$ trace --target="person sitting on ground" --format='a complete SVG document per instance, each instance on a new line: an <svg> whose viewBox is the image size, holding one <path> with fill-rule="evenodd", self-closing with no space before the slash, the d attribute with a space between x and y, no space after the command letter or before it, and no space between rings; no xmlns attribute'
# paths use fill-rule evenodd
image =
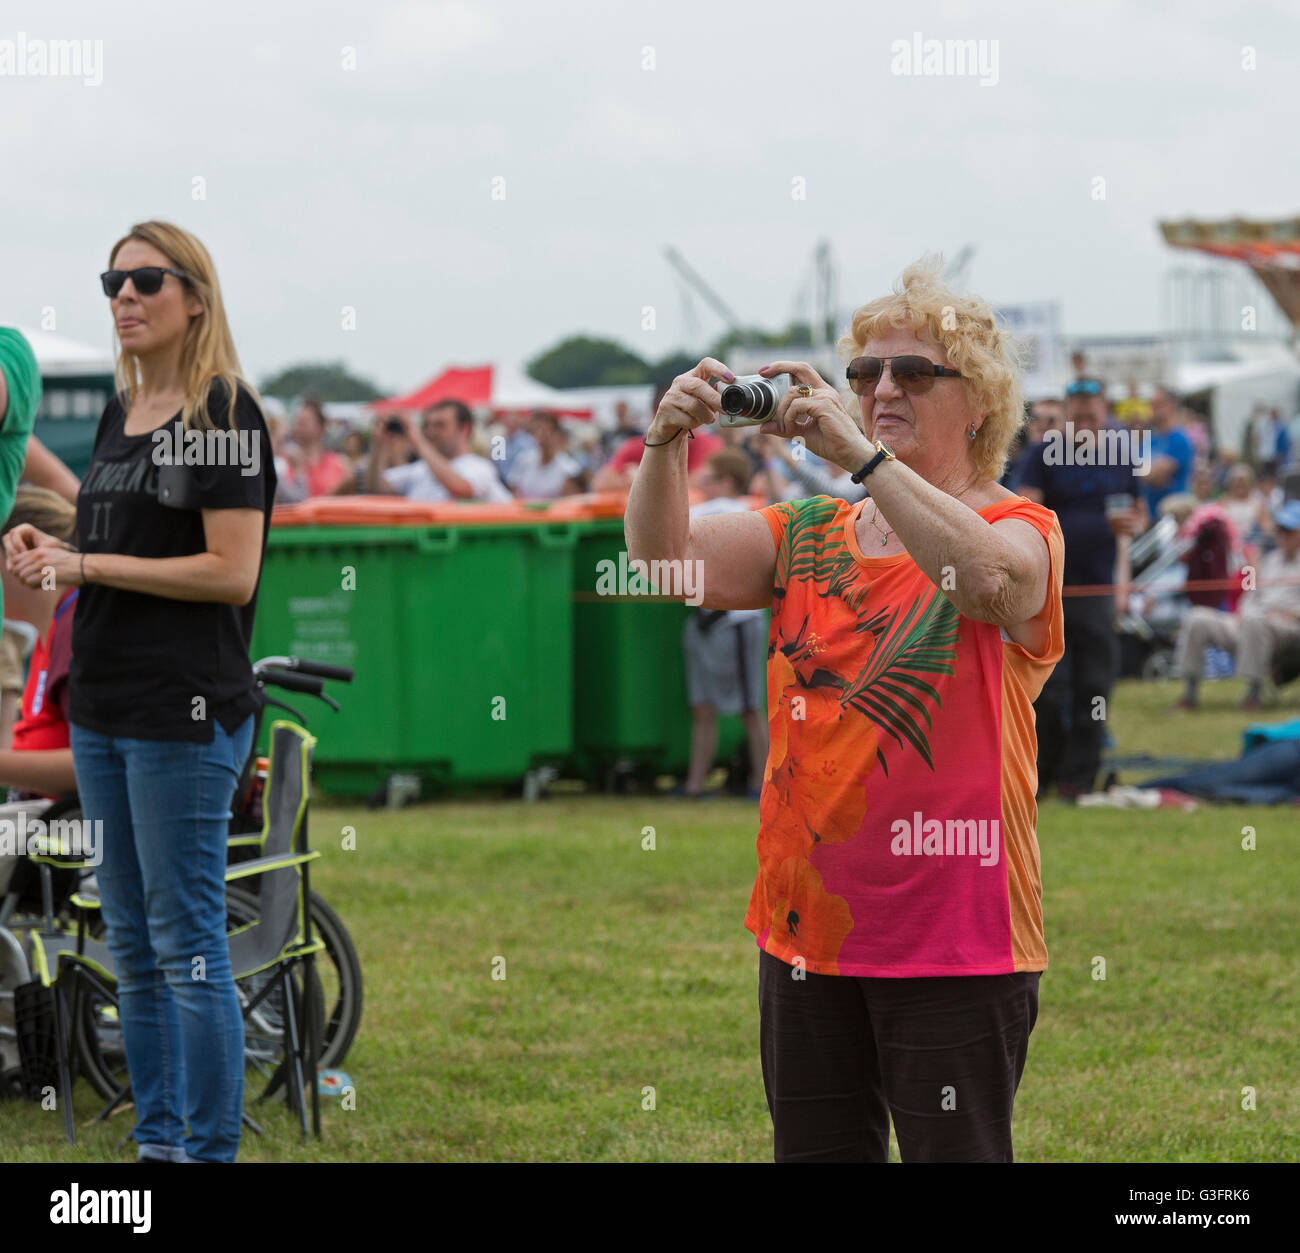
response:
<svg viewBox="0 0 1300 1253"><path fill-rule="evenodd" d="M54 799L77 790L68 720L68 674L71 657L73 610L79 591L77 587L29 588L5 567L1 572L7 616L32 625L37 634L22 695L18 720L12 732L12 748L0 749L0 784L10 788L10 801L42 797ZM0 534L25 523L76 546L76 508L51 490L24 484L17 489L14 506Z"/></svg>
<svg viewBox="0 0 1300 1253"><path fill-rule="evenodd" d="M553 499L565 495L579 494L583 489L584 472L581 465L567 450L567 435L554 414L538 410L529 422L529 433L534 441L534 447L520 453L506 476L508 485L520 499Z"/></svg>
<svg viewBox="0 0 1300 1253"><path fill-rule="evenodd" d="M1262 709L1262 691L1275 652L1300 643L1300 501L1290 501L1275 512L1278 547L1262 557L1255 572L1256 588L1246 591L1236 614L1194 605L1181 627L1175 661L1185 681L1185 691L1176 708L1189 710L1197 708L1197 695L1206 645L1213 645L1235 656L1238 674L1246 680L1247 688L1241 707L1244 711Z"/></svg>
<svg viewBox="0 0 1300 1253"><path fill-rule="evenodd" d="M418 428L407 413L376 425L366 476L367 493L401 495L414 501L485 501L504 503L513 499L499 477L491 460L470 451L474 425L472 411L458 399L439 402L426 411ZM419 455L417 460L398 463L408 438ZM401 432L397 434L392 422L400 423Z"/></svg>

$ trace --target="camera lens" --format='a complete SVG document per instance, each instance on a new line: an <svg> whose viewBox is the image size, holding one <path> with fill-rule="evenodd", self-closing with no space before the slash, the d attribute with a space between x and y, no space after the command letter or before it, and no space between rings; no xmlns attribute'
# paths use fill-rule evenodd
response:
<svg viewBox="0 0 1300 1253"><path fill-rule="evenodd" d="M724 388L720 395L720 402L722 410L729 415L738 415L742 414L747 403L747 387L742 384L733 384Z"/></svg>
<svg viewBox="0 0 1300 1253"><path fill-rule="evenodd" d="M773 388L764 381L743 384L737 383L724 388L719 396L722 410L729 415L752 419L769 416L775 407L776 398Z"/></svg>

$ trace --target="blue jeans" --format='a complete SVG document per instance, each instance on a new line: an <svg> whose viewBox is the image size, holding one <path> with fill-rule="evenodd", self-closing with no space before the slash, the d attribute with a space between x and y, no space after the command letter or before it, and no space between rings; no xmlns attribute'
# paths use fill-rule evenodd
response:
<svg viewBox="0 0 1300 1253"><path fill-rule="evenodd" d="M244 1077L244 1032L226 939L225 874L231 800L252 741L253 716L230 736L216 723L211 745L106 736L72 724L70 739L83 817L102 820L103 863L96 869L108 945L116 967L121 1031L137 1114L134 1133L141 1159L234 1162L240 1140Z"/></svg>

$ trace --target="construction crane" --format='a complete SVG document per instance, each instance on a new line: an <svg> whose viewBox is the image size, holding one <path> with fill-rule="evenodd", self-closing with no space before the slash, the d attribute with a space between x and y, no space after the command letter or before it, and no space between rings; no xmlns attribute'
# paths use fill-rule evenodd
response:
<svg viewBox="0 0 1300 1253"><path fill-rule="evenodd" d="M837 276L829 240L821 240L816 247L813 264L813 316L811 320L811 338L814 349L819 351L828 347L833 343L836 333Z"/></svg>
<svg viewBox="0 0 1300 1253"><path fill-rule="evenodd" d="M837 273L829 240L820 240L814 251L811 267L797 293L793 322L798 323L807 319L815 356L823 355L835 339L837 318ZM687 319L696 330L688 293L695 292L722 319L740 349L747 350L749 339L738 316L674 248L665 247L665 256L683 282L683 292L688 298L686 308Z"/></svg>
<svg viewBox="0 0 1300 1253"><path fill-rule="evenodd" d="M744 334L739 319L731 309L673 247L665 247L665 257L689 289L695 291L722 319L731 333L743 344Z"/></svg>

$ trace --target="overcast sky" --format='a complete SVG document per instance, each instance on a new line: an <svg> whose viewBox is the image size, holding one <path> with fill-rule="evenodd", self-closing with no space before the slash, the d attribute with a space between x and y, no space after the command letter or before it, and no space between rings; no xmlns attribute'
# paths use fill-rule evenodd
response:
<svg viewBox="0 0 1300 1253"><path fill-rule="evenodd" d="M1060 299L1070 334L1158 330L1161 274L1178 259L1160 239L1157 219L1300 214L1296 132L1300 44L1295 3L1048 3L684 2L673 0L402 3L370 0L0 2L0 40L102 40L102 82L0 74L0 322L33 326L52 308L59 333L107 348L109 311L96 282L110 246L133 222L160 216L192 229L214 254L244 367L255 380L293 361L339 359L384 387L406 389L451 363L519 363L570 333L611 336L650 358L688 346L680 284L662 255L673 244L748 323L785 324L820 237L833 243L844 309L879 294L920 253L976 245L968 285L995 302ZM895 42L982 39L997 78L900 74ZM707 342L723 324L697 302L698 333ZM655 309L655 329L641 329L646 306Z"/></svg>

